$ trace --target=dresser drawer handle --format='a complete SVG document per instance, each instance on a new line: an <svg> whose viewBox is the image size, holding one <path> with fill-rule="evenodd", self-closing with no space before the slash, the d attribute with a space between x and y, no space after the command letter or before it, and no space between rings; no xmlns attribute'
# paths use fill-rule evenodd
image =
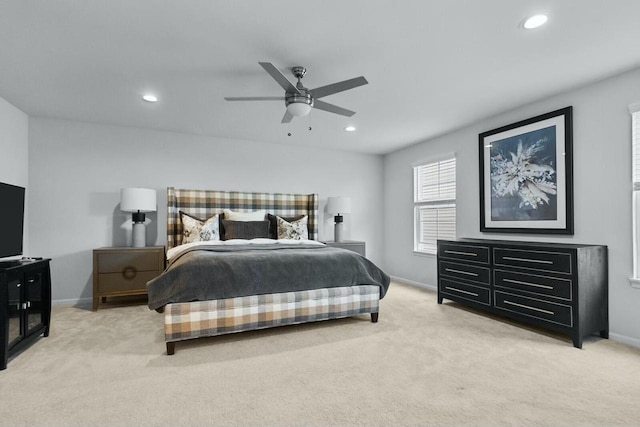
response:
<svg viewBox="0 0 640 427"><path fill-rule="evenodd" d="M449 287L445 287L445 289L454 291L470 295L477 297L479 296L479 294L463 290L457 288Z"/></svg>
<svg viewBox="0 0 640 427"><path fill-rule="evenodd" d="M556 314L554 312L538 308L513 302L504 299L504 303L524 308L552 315Z"/></svg>
<svg viewBox="0 0 640 427"><path fill-rule="evenodd" d="M450 272L456 273L463 274L476 277L479 275L476 273L463 271L447 268L445 268L445 271Z"/></svg>
<svg viewBox="0 0 640 427"><path fill-rule="evenodd" d="M126 279L130 280L135 278L137 274L137 271L135 267L131 266L126 266L122 271L122 275L124 279Z"/></svg>
<svg viewBox="0 0 640 427"><path fill-rule="evenodd" d="M516 280L506 278L502 281L507 282L519 284L536 287L547 289L555 289L551 286L538 284L527 282Z"/></svg>
<svg viewBox="0 0 640 427"><path fill-rule="evenodd" d="M444 252L446 253L462 255L471 256L478 256L478 254L476 253L464 252L460 251L446 250Z"/></svg>
<svg viewBox="0 0 640 427"><path fill-rule="evenodd" d="M512 257L504 256L503 259L508 260L517 261L521 261L534 263L547 264L551 264L555 263L553 261L545 260L528 259L524 258Z"/></svg>

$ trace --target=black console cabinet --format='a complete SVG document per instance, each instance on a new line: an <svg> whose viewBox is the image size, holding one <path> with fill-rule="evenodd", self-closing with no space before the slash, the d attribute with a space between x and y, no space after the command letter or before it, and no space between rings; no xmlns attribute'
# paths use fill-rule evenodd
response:
<svg viewBox="0 0 640 427"><path fill-rule="evenodd" d="M30 345L41 335L48 336L49 332L51 308L51 287L49 259L31 261L6 261L0 262L0 370L6 369L8 359Z"/></svg>
<svg viewBox="0 0 640 427"><path fill-rule="evenodd" d="M603 338L608 338L608 263L606 246L573 244L559 244L471 239L461 239L453 241L438 240L438 303L442 303L444 298L485 311L561 332L570 336L575 347L581 348L584 337L598 332Z"/></svg>

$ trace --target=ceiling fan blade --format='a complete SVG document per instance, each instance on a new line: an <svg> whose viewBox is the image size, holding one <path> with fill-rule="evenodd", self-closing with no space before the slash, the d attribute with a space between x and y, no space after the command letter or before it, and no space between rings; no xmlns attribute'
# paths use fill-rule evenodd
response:
<svg viewBox="0 0 640 427"><path fill-rule="evenodd" d="M282 119L281 123L287 123L291 122L294 116L287 110L285 110L285 113Z"/></svg>
<svg viewBox="0 0 640 427"><path fill-rule="evenodd" d="M280 86L288 93L300 94L300 91L272 64L268 62L259 62L260 65L270 74L273 79L277 81Z"/></svg>
<svg viewBox="0 0 640 427"><path fill-rule="evenodd" d="M279 101L283 101L286 99L283 97L225 97L224 99L227 101Z"/></svg>
<svg viewBox="0 0 640 427"><path fill-rule="evenodd" d="M314 103L313 108L349 117L354 116L355 112L323 101L315 100Z"/></svg>
<svg viewBox="0 0 640 427"><path fill-rule="evenodd" d="M357 87L368 84L368 81L362 76L355 78L332 84L312 89L308 91L314 98L319 98L327 96L333 94L351 89Z"/></svg>

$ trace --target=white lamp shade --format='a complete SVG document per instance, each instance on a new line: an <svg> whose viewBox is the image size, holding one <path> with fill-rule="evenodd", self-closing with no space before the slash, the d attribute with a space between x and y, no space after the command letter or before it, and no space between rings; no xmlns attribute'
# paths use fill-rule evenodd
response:
<svg viewBox="0 0 640 427"><path fill-rule="evenodd" d="M294 116L299 117L305 116L310 113L311 107L309 104L303 102L291 102L287 107L287 111Z"/></svg>
<svg viewBox="0 0 640 427"><path fill-rule="evenodd" d="M152 212L156 211L156 191L152 189L136 188L123 188L121 191L121 196L120 207L122 211L131 212Z"/></svg>
<svg viewBox="0 0 640 427"><path fill-rule="evenodd" d="M328 197L327 210L329 213L340 214L349 214L351 211L351 199L348 197Z"/></svg>

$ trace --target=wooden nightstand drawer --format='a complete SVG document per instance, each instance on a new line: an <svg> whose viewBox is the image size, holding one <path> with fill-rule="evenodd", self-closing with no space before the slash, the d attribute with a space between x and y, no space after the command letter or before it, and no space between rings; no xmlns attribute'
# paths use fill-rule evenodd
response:
<svg viewBox="0 0 640 427"><path fill-rule="evenodd" d="M112 297L132 295L147 295L146 283L161 274L165 267L165 247L145 247L141 248L125 247L101 248L93 251L93 311L97 310L100 301L105 302L107 297Z"/></svg>
<svg viewBox="0 0 640 427"><path fill-rule="evenodd" d="M126 270L122 273L110 273L100 274L98 280L98 291L101 293L126 292L128 295L138 291L143 294L146 294L146 283L159 275L157 271L144 271Z"/></svg>
<svg viewBox="0 0 640 427"><path fill-rule="evenodd" d="M128 269L133 268L138 271L158 271L158 253L149 251L131 251L129 252L104 252L98 254L98 273L121 273Z"/></svg>
<svg viewBox="0 0 640 427"><path fill-rule="evenodd" d="M327 246L345 249L358 253L363 256L366 256L366 246L365 242L359 241L355 241L347 240L345 241L337 242L331 241L327 241L321 242L326 244Z"/></svg>

